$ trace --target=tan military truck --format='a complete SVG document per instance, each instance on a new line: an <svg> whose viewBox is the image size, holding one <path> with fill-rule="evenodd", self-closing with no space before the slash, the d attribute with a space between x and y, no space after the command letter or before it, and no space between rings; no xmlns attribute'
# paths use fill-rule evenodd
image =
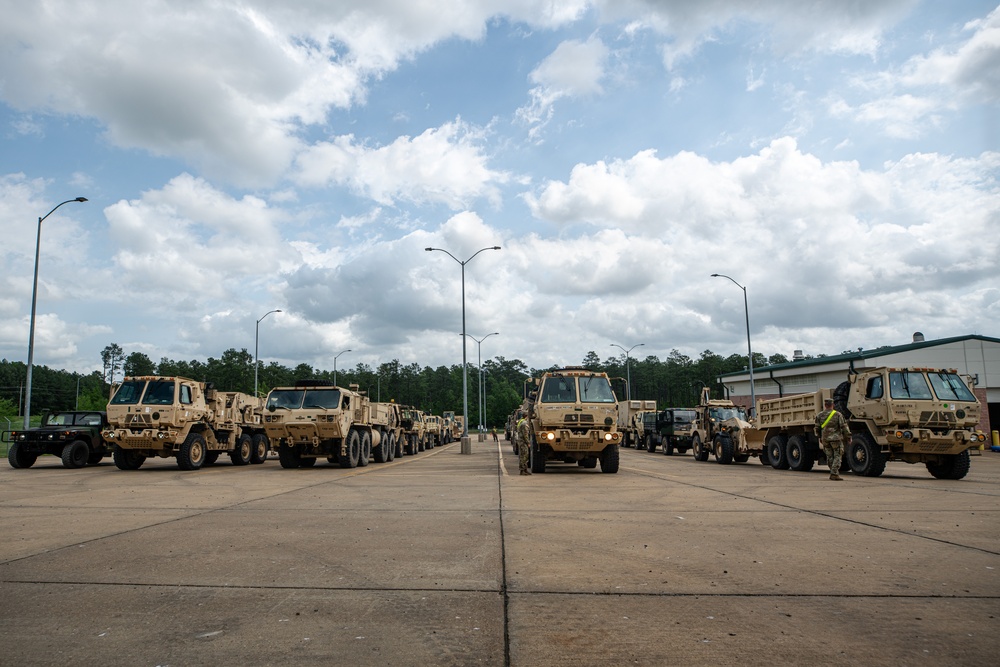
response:
<svg viewBox="0 0 1000 667"><path fill-rule="evenodd" d="M750 457L746 452L735 450L732 437L723 437L742 423L748 425L748 418L743 408L726 399L710 399L710 388L703 387L699 405L695 407L695 417L690 430L690 440L694 458L698 461L707 461L710 453L714 453L718 463L727 464L733 461L746 462Z"/></svg>
<svg viewBox="0 0 1000 667"><path fill-rule="evenodd" d="M641 414L656 411L656 400L628 400L618 402L617 426L621 437L621 446L628 447L645 448L646 444Z"/></svg>
<svg viewBox="0 0 1000 667"><path fill-rule="evenodd" d="M117 467L123 470L136 470L150 457L175 458L181 470L194 470L215 462L222 453L227 453L236 466L265 462L270 445L260 421L261 400L245 393L217 391L212 385L181 377L151 376L126 377L116 390L107 406L108 425L102 435L108 443L113 445L113 458Z"/></svg>
<svg viewBox="0 0 1000 667"><path fill-rule="evenodd" d="M427 430L424 413L420 410L411 406L404 406L401 411L401 423L403 431L403 450L405 454L413 455L424 450L427 446Z"/></svg>
<svg viewBox="0 0 1000 667"><path fill-rule="evenodd" d="M825 397L833 397L836 410L846 417L853 436L847 445L842 466L858 475L875 477L882 474L888 460L925 464L930 474L936 478L957 480L965 477L970 468L970 453L979 454L979 447L986 443L986 435L976 429L982 408L970 387L970 381L953 370L918 368L875 368L852 374L835 389L759 401L756 429L747 429L743 438L748 454L763 452L769 464L777 469L810 470L816 462L826 465L825 457L814 434L815 416L822 411Z"/></svg>
<svg viewBox="0 0 1000 667"><path fill-rule="evenodd" d="M425 424L425 434L426 448L430 449L444 444L444 432L443 417L430 414L425 414L424 420Z"/></svg>
<svg viewBox="0 0 1000 667"><path fill-rule="evenodd" d="M342 389L325 380L300 380L292 387L277 387L269 392L264 407L263 427L277 450L281 468L313 467L320 457L346 468L365 467L372 460L384 462L393 460L398 452L397 445L401 432L399 406L392 403L370 402L367 396L358 390L358 384Z"/></svg>
<svg viewBox="0 0 1000 667"><path fill-rule="evenodd" d="M532 440L529 456L531 471L537 473L545 473L547 461L575 463L585 468L595 468L599 460L603 473L617 473L619 469L619 446L621 438L617 425L618 403L606 373L594 372L581 367L568 367L563 369L547 372L540 377L529 381L536 387L529 417Z"/></svg>

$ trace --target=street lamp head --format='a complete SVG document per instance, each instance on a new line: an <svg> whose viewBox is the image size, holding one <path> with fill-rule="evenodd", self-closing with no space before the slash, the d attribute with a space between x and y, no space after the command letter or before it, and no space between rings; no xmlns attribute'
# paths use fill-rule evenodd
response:
<svg viewBox="0 0 1000 667"><path fill-rule="evenodd" d="M491 248L494 250L500 250L502 249L501 246L495 246Z"/></svg>
<svg viewBox="0 0 1000 667"><path fill-rule="evenodd" d="M720 274L714 273L710 275L712 276L710 277L720 277Z"/></svg>
<svg viewBox="0 0 1000 667"><path fill-rule="evenodd" d="M431 247L427 247L426 246L425 251L432 251L435 249Z"/></svg>
<svg viewBox="0 0 1000 667"><path fill-rule="evenodd" d="M77 197L75 200L75 201L80 202L87 202L88 200L87 198L83 197Z"/></svg>

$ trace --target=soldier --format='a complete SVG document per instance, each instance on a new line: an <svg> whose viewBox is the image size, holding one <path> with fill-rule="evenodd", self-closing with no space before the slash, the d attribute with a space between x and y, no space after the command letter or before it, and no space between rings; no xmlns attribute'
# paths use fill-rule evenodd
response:
<svg viewBox="0 0 1000 667"><path fill-rule="evenodd" d="M515 437L518 445L519 461L519 469L521 475L532 475L529 466L529 451L531 439L530 434L530 425L528 421L528 416L524 414L520 414L517 423Z"/></svg>
<svg viewBox="0 0 1000 667"><path fill-rule="evenodd" d="M846 421L843 416L833 409L833 398L824 398L824 410L816 416L814 430L823 447L830 469L830 480L843 481L839 474L845 442L850 442L852 435Z"/></svg>
<svg viewBox="0 0 1000 667"><path fill-rule="evenodd" d="M496 427L492 427L492 433L493 441L497 443L499 443L498 435Z"/></svg>

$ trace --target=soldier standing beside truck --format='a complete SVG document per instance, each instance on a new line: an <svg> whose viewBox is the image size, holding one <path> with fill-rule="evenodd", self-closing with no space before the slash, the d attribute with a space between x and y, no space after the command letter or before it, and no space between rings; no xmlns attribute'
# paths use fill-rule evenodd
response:
<svg viewBox="0 0 1000 667"><path fill-rule="evenodd" d="M826 458L830 468L830 479L841 482L843 478L839 475L844 448L844 443L851 440L852 434L846 421L840 413L835 410L833 398L824 398L824 410L816 415L814 430L816 436L822 444Z"/></svg>

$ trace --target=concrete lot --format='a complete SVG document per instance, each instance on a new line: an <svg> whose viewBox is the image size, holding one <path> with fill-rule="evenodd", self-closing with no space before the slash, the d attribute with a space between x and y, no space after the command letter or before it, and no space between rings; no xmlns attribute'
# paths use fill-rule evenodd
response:
<svg viewBox="0 0 1000 667"><path fill-rule="evenodd" d="M111 464L67 471L51 456L22 471L0 465L0 662L11 665L321 665L342 664L419 665L995 665L1000 654L1000 453L976 457L965 481L934 480L922 466L891 463L882 477L829 482L825 469L808 473L778 472L755 462L725 466L625 449L617 476L571 466L551 466L547 474L520 477L509 444L473 443L473 455L460 455L458 444L353 471L321 464L312 469L283 470L273 458L263 465L234 468L226 460L198 472L181 472L172 461L149 461L139 471L123 472Z"/></svg>

